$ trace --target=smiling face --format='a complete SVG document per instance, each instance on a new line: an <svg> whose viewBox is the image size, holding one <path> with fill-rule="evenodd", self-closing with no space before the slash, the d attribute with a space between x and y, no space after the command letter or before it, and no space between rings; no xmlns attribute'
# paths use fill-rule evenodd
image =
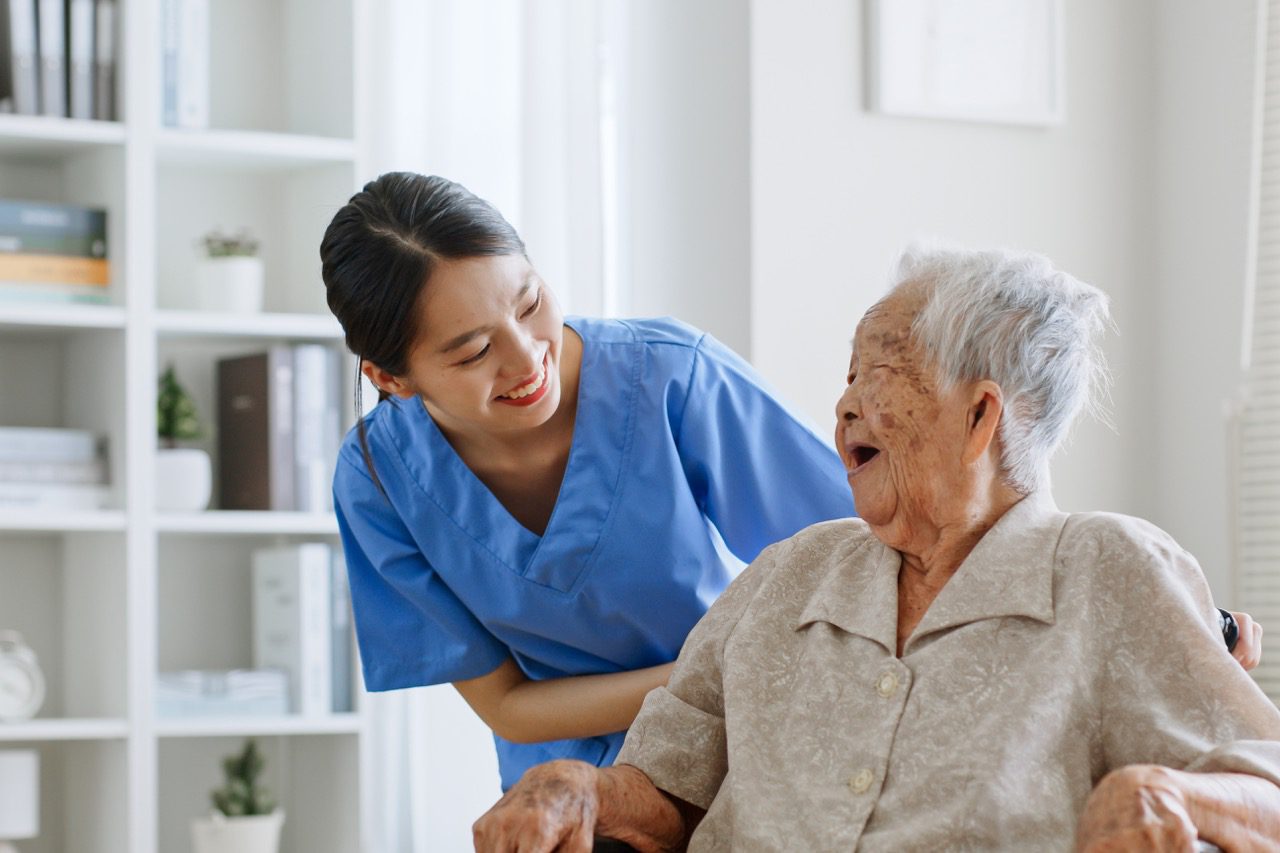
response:
<svg viewBox="0 0 1280 853"><path fill-rule="evenodd" d="M502 433L541 426L558 410L562 387L560 369L564 318L550 290L522 255L500 255L441 261L435 268L418 304L420 334L409 354L407 373L394 377L367 364L364 371L375 384L402 398L419 396L445 434Z"/></svg>
<svg viewBox="0 0 1280 853"><path fill-rule="evenodd" d="M907 288L897 291L869 310L860 322L855 336L846 387L837 404L836 448L844 461L858 513L881 539L891 544L909 541L928 528L937 528L963 515L970 472L965 457L971 394L962 387L940 395L937 381L924 362L924 352L910 336L911 322L925 301L920 288Z"/></svg>

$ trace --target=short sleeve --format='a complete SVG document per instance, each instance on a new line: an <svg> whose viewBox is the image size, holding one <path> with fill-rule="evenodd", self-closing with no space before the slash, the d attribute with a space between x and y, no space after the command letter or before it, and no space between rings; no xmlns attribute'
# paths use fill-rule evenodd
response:
<svg viewBox="0 0 1280 853"><path fill-rule="evenodd" d="M1280 737L1280 713L1230 655L1222 640L1208 586L1197 562L1162 531L1145 524L1121 546L1101 547L1099 568L1111 576L1099 657L1103 683L1101 724L1107 769L1139 763L1154 763L1181 769L1245 772L1280 783L1280 744L1268 742Z"/></svg>
<svg viewBox="0 0 1280 853"><path fill-rule="evenodd" d="M772 566L777 545L763 553L734 580L688 635L667 686L654 689L646 696L640 712L629 731L615 763L633 765L643 771L657 787L700 808L708 809L728 773L728 752L725 722L723 669L725 645Z"/></svg>
<svg viewBox="0 0 1280 853"><path fill-rule="evenodd" d="M685 475L701 507L736 556L749 563L768 545L789 537L817 522L854 516L854 505L843 467L829 440L820 437L777 399L762 378L749 364L708 334L698 343L677 440Z"/></svg>
<svg viewBox="0 0 1280 853"><path fill-rule="evenodd" d="M368 690L378 691L464 680L492 672L509 653L506 647L486 630L441 579L413 539L394 507L374 484L362 460L343 452L338 461L334 484L335 507L347 565L358 643Z"/></svg>

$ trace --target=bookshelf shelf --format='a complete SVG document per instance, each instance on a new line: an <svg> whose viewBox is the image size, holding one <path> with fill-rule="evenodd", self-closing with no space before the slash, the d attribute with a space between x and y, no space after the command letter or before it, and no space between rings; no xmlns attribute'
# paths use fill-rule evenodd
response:
<svg viewBox="0 0 1280 853"><path fill-rule="evenodd" d="M2 115L0 119L0 155L26 157L43 160L54 160L103 147L123 146L127 138L126 127L118 122L92 121L40 116Z"/></svg>
<svg viewBox="0 0 1280 853"><path fill-rule="evenodd" d="M361 731L362 723L358 714L334 714L329 716L311 717L262 717L200 718L177 720L165 720L157 722L157 733L163 738L246 737L256 736L357 734Z"/></svg>
<svg viewBox="0 0 1280 853"><path fill-rule="evenodd" d="M7 532L123 532L126 528L126 516L124 512L107 510L95 511L55 511L32 509L0 509L0 533Z"/></svg>
<svg viewBox="0 0 1280 853"><path fill-rule="evenodd" d="M61 719L37 719L30 721L14 723L0 723L0 743L20 743L88 740L120 740L128 737L129 727L127 720L115 718L65 718Z"/></svg>
<svg viewBox="0 0 1280 853"><path fill-rule="evenodd" d="M211 510L199 513L186 513L158 514L156 518L156 529L162 533L175 534L278 535L336 535L338 531L336 517L333 513Z"/></svg>
<svg viewBox="0 0 1280 853"><path fill-rule="evenodd" d="M122 307L112 306L45 304L22 304L0 303L0 330L19 331L26 329L55 330L98 329L123 329L126 321L126 312Z"/></svg>
<svg viewBox="0 0 1280 853"><path fill-rule="evenodd" d="M331 315L267 313L249 315L225 314L195 311L162 310L157 313L156 329L164 337L263 338L329 341L343 339L342 329Z"/></svg>
<svg viewBox="0 0 1280 853"><path fill-rule="evenodd" d="M252 131L222 130L185 130L163 129L158 134L156 147L163 163L198 166L202 169L217 168L253 171L291 170L322 164L349 163L355 160L356 148L354 141L347 139Z"/></svg>

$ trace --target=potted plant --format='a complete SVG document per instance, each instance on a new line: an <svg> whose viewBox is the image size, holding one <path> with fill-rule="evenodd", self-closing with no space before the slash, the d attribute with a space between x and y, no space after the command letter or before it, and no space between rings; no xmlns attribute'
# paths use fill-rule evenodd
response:
<svg viewBox="0 0 1280 853"><path fill-rule="evenodd" d="M178 441L188 441L200 438L202 433L193 401L178 381L174 367L169 365L160 378L157 401L157 431L161 444L156 457L155 504L157 509L168 511L201 511L208 507L212 488L212 474L210 457L203 449L178 447Z"/></svg>
<svg viewBox="0 0 1280 853"><path fill-rule="evenodd" d="M279 809L269 791L258 781L266 763L254 740L249 739L239 754L225 757L222 761L227 784L210 792L214 808L208 817L194 819L192 826L193 853L277 853L284 816L283 810Z"/></svg>
<svg viewBox="0 0 1280 853"><path fill-rule="evenodd" d="M199 305L203 310L239 313L255 313L262 310L265 281L264 264L258 255L259 243L247 230L243 229L233 234L225 234L217 230L208 233L202 239L204 258L200 271L199 288Z"/></svg>

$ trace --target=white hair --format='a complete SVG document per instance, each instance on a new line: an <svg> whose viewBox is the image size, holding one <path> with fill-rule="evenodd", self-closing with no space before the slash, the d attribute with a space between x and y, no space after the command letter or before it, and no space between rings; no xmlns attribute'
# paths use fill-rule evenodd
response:
<svg viewBox="0 0 1280 853"><path fill-rule="evenodd" d="M1004 393L1004 410L999 429L1002 474L1012 487L1025 494L1049 486L1049 461L1082 409L1107 422L1100 396L1108 392L1109 376L1097 338L1109 323L1108 298L1102 291L1054 268L1046 256L1005 250L977 251L912 244L900 256L891 285L892 291L907 286L924 285L927 301L913 321L912 332L945 391L967 381L992 380Z"/></svg>

